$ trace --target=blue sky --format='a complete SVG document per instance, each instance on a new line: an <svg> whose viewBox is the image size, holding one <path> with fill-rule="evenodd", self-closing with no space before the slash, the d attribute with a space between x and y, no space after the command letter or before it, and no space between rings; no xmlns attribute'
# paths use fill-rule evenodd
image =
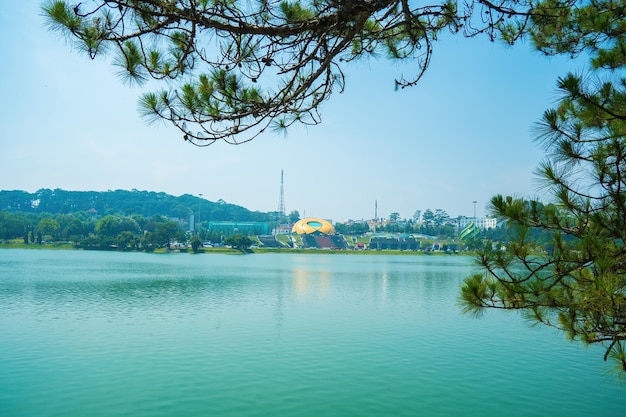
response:
<svg viewBox="0 0 626 417"><path fill-rule="evenodd" d="M186 144L175 129L163 123L149 124L138 115L137 100L142 89L126 87L115 74L116 70L104 59L93 60L71 49L62 38L46 29L36 1L6 3L0 12L3 108L0 114L0 189L35 191L41 188L59 188L67 190L96 190L135 189L179 194L201 194L211 202L220 199L255 210L272 211L279 207L280 173L284 169L285 210L336 221L373 218L375 201L381 218L397 211L402 217L411 217L416 210L445 209L450 216L473 215L473 201L477 201L477 215L482 216L489 198L496 194L536 196L537 185L532 173L544 154L532 138L532 126L556 100L556 78L582 66L566 58L547 58L531 51L527 44L511 48L482 39L448 37L435 45L431 67L418 86L394 92L394 77L413 74L410 66L370 59L346 67L347 84L345 93L336 95L322 107L322 126L291 128L286 136L270 133L240 147L219 143L203 149Z"/></svg>

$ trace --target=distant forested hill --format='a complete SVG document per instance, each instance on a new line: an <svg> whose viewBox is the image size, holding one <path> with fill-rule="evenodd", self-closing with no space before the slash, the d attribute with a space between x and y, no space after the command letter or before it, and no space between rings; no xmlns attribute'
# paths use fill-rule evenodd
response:
<svg viewBox="0 0 626 417"><path fill-rule="evenodd" d="M41 189L33 193L18 190L8 191L0 191L0 211L31 213L35 214L48 213L53 215L92 211L96 210L98 215L114 214L127 215L138 214L147 217L158 215L187 220L192 213L197 216L200 209L201 221L268 221L271 217L269 213L253 212L243 207L221 201L213 202L187 194L177 197L161 192L116 190L103 192L93 191L69 191L58 189Z"/></svg>

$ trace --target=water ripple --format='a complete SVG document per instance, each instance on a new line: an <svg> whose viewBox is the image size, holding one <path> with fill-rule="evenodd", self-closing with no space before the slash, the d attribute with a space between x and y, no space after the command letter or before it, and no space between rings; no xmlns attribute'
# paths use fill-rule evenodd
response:
<svg viewBox="0 0 626 417"><path fill-rule="evenodd" d="M179 256L85 252L0 251L0 415L12 417L84 416L97 417L124 416L142 417L267 416L515 416L624 416L626 403L614 384L605 378L598 349L584 350L547 329L531 329L515 314L487 314L480 321L461 315L456 304L459 283L472 269L467 258L426 257L261 255L249 256Z"/></svg>

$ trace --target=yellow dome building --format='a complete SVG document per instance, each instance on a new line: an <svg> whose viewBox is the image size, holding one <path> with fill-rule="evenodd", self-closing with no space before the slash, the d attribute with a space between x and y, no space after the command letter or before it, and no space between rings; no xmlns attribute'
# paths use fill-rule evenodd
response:
<svg viewBox="0 0 626 417"><path fill-rule="evenodd" d="M313 218L309 217L300 220L293 225L292 229L292 233L300 235L306 235L318 233L323 234L328 234L332 235L335 234L335 230L332 224L325 220L317 218Z"/></svg>

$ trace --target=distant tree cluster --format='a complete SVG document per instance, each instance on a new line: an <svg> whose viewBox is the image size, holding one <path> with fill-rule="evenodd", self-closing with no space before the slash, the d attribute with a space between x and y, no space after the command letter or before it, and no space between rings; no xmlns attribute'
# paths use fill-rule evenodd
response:
<svg viewBox="0 0 626 417"><path fill-rule="evenodd" d="M210 221L265 221L273 218L270 214L252 211L222 201L212 202L189 195L176 197L163 193L121 190L102 192L88 191L80 192L72 191L43 189L33 193L22 191L0 191L0 240L22 239L24 243L71 242L80 247L91 249L115 248L121 250L150 250L169 245L170 241L186 242L190 215L202 210L204 225ZM220 243L224 237L223 232L200 227L199 239Z"/></svg>
<svg viewBox="0 0 626 417"><path fill-rule="evenodd" d="M151 218L146 218L140 215L125 216L119 215L107 215L100 218L84 213L61 214L53 215L48 213L36 214L30 214L6 212L0 212L0 239L7 240L22 239L25 244L39 244L49 242L68 242L85 249L151 250L169 245L170 241L180 239L186 240L183 225L179 222L170 220L163 216L155 216Z"/></svg>
<svg viewBox="0 0 626 417"><path fill-rule="evenodd" d="M334 226L337 233L345 235L363 235L371 230L367 222L362 221L362 222L338 223L337 222Z"/></svg>
<svg viewBox="0 0 626 417"><path fill-rule="evenodd" d="M187 194L178 197L161 192L155 192L132 190L120 190L100 192L96 191L68 191L60 189L41 189L33 193L22 191L0 191L0 210L12 212L65 214L92 211L101 216L109 214L134 214L149 217L160 215L172 218L188 220L190 215L196 213L200 209L202 213L202 219L214 221L268 221L271 217L268 213L254 212L243 207L227 203L221 200L214 202Z"/></svg>
<svg viewBox="0 0 626 417"><path fill-rule="evenodd" d="M12 212L0 211L0 239L4 240L17 239L22 238L25 243L40 243L43 241L77 241L95 232L96 221L86 213L64 214L51 215L50 213L42 213L38 214L18 212Z"/></svg>
<svg viewBox="0 0 626 417"><path fill-rule="evenodd" d="M230 246L239 250L243 252L247 251L252 244L252 240L247 236L240 234L236 234L231 236L224 240L224 244Z"/></svg>

